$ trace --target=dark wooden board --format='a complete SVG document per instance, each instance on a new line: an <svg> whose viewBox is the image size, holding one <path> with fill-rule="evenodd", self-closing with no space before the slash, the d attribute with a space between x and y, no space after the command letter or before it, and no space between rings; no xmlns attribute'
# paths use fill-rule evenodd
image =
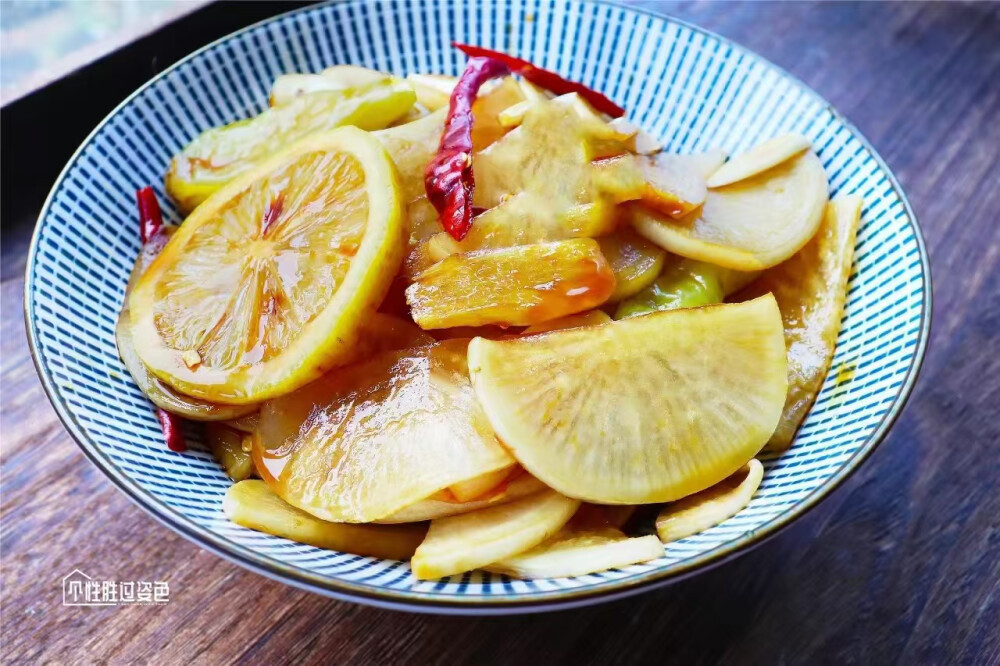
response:
<svg viewBox="0 0 1000 666"><path fill-rule="evenodd" d="M9 663L72 662L220 663L225 662L442 663L911 664L1000 664L1000 221L1000 5L941 3L698 3L644 3L721 33L763 54L809 83L857 125L895 170L922 223L934 266L935 304L932 341L920 380L905 412L874 456L834 495L782 534L736 561L659 591L596 607L538 616L494 618L451 618L389 612L328 600L253 575L181 539L127 501L83 456L63 429L42 393L28 354L20 308L21 278L4 271L2 290L2 450L0 454L2 614L0 658ZM61 606L60 579L76 567L98 577L170 581L171 602L157 607L73 608ZM5 229L4 263L24 261L5 248L23 247L26 237Z"/></svg>

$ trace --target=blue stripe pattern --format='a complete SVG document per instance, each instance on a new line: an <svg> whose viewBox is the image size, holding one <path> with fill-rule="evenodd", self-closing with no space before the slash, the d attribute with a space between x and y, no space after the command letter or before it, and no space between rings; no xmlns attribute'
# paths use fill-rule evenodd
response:
<svg viewBox="0 0 1000 666"><path fill-rule="evenodd" d="M90 456L130 495L170 525L215 550L272 575L325 593L399 606L440 603L476 606L509 603L551 603L622 590L679 574L739 549L790 521L837 483L873 449L906 398L926 343L930 298L927 260L916 222L892 175L863 138L821 98L792 77L757 56L717 36L664 17L600 2L580 4L561 0L491 1L474 4L348 1L294 12L248 28L200 51L162 74L117 108L80 149L57 182L39 221L27 273L26 314L41 377L62 419ZM764 482L750 506L723 524L668 546L657 561L598 574L563 579L524 581L478 572L440 581L415 583L406 564L317 549L247 530L226 521L219 508L229 481L199 444L184 456L165 451L151 410L117 357L113 332L130 268L138 250L133 191L153 183L170 222L181 219L163 192L162 181L170 156L205 129L262 111L274 76L293 71L318 71L331 64L359 64L400 74L431 71L458 74L465 58L447 46L453 39L516 53L602 91L630 110L630 117L676 152L695 152L718 146L736 153L779 133L797 131L811 138L830 179L831 193L862 193L865 204L846 310L831 373L789 453L766 457ZM836 385L836 369L852 367L854 380Z"/></svg>

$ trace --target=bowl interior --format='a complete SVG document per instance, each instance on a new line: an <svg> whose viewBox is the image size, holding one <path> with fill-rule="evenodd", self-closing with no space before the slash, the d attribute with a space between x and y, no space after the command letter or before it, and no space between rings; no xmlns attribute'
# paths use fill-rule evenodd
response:
<svg viewBox="0 0 1000 666"><path fill-rule="evenodd" d="M88 139L60 177L41 216L29 260L26 287L26 315L39 372L58 412L87 453L121 488L160 519L205 546L261 572L329 594L386 605L431 608L514 607L577 603L595 596L620 593L688 572L738 551L792 520L828 492L871 451L897 414L913 382L926 339L930 298L926 257L915 220L891 174L863 138L812 91L776 67L724 39L667 18L613 5L556 1L470 4L379 2L344 2L301 10L246 29L205 48L162 74L125 101ZM828 174L832 192L859 192L866 198L846 310L831 373L790 451L765 461L766 474L759 492L746 509L717 527L667 546L660 560L603 573L566 579L523 581L478 572L436 582L414 583L406 563L320 550L231 525L221 514L221 498L230 483L191 431L196 448L183 456L165 451L150 407L118 359L113 332L127 277L137 252L134 190L152 183L171 222L180 220L161 187L169 158L202 130L263 111L272 79L288 71L317 71L332 64L354 63L402 74L419 71L458 74L465 58L448 46L451 40L485 45L520 55L602 91L629 110L630 117L676 152L694 152L718 145L735 152L782 132L797 131L811 138Z"/></svg>

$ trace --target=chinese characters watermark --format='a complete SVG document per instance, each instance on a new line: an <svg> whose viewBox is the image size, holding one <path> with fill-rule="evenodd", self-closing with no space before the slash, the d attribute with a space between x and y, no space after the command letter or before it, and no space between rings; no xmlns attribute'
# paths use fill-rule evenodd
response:
<svg viewBox="0 0 1000 666"><path fill-rule="evenodd" d="M62 579L63 606L105 606L128 605L160 605L169 602L169 584L164 581L128 581L96 580L77 569Z"/></svg>

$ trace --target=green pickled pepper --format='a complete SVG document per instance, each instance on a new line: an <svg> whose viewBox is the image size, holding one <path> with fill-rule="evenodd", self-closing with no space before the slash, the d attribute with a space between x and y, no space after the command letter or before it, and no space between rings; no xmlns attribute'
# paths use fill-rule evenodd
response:
<svg viewBox="0 0 1000 666"><path fill-rule="evenodd" d="M737 291L757 277L758 272L742 272L691 259L671 257L657 279L651 284L633 296L621 302L615 314L615 319L623 319L658 311L705 306L722 302L727 295Z"/></svg>

